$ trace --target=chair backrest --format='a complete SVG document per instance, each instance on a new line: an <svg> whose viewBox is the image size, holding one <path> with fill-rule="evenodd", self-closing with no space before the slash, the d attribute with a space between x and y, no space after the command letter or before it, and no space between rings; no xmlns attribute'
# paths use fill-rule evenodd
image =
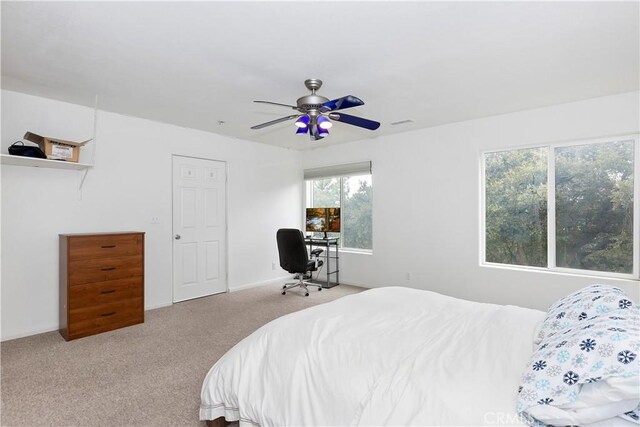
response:
<svg viewBox="0 0 640 427"><path fill-rule="evenodd" d="M279 229L276 234L280 263L281 267L290 273L303 273L307 272L308 256L307 248L304 240L304 236L302 231L298 229Z"/></svg>

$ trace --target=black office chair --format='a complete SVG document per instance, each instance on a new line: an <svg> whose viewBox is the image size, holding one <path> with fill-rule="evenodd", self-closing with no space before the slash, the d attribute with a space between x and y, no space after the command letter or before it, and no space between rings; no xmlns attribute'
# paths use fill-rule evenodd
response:
<svg viewBox="0 0 640 427"><path fill-rule="evenodd" d="M316 259L309 259L307 248L302 231L295 229L278 229L276 236L280 262L280 266L285 270L293 274L297 274L297 282L286 283L283 287L282 295L285 295L287 290L292 288L299 287L305 290L305 296L310 295L307 286L318 286L318 291L322 291L322 286L304 280L305 275L317 270L323 264L323 260L317 259L318 255L322 252L322 249L317 249L311 252L316 256Z"/></svg>

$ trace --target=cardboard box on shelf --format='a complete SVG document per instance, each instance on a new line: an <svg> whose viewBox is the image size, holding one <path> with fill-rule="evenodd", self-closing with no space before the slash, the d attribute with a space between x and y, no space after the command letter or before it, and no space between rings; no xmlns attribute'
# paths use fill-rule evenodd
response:
<svg viewBox="0 0 640 427"><path fill-rule="evenodd" d="M41 136L31 132L26 132L23 138L37 144L40 148L46 154L48 159L69 161L77 163L79 158L79 152L81 147L92 139L80 142L69 141L55 138Z"/></svg>

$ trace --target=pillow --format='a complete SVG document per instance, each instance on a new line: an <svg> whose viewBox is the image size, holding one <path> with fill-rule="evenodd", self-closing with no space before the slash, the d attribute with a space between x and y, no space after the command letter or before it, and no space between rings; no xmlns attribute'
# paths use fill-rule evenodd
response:
<svg viewBox="0 0 640 427"><path fill-rule="evenodd" d="M523 374L518 396L517 411L532 425L587 425L618 416L632 420L640 403L640 311L637 306L628 306L625 302L621 308L612 309L568 324L564 329L558 329L547 335L533 355ZM581 300L584 296L613 295L600 290L574 296ZM555 306L567 312L576 298L573 298ZM616 303L627 298L614 291Z"/></svg>
<svg viewBox="0 0 640 427"><path fill-rule="evenodd" d="M630 308L634 306L633 302L627 298L623 291L619 288L607 285L595 284L590 286L583 288L559 300L550 306L547 312L547 316L538 329L534 341L534 345L539 345L547 336L552 336L558 332L589 320L595 316L603 314L614 310Z"/></svg>
<svg viewBox="0 0 640 427"><path fill-rule="evenodd" d="M614 418L636 409L638 405L638 399L624 399L625 395L633 394L640 385L637 377L613 377L605 381L584 384L580 392L580 397L573 402L558 407L551 405L538 405L530 407L527 412L534 418L538 420L543 420L546 424L563 426L592 424L604 420Z"/></svg>

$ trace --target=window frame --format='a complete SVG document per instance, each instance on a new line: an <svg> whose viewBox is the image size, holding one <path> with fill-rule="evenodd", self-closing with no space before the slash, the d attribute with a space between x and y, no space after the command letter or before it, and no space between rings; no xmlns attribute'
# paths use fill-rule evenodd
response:
<svg viewBox="0 0 640 427"><path fill-rule="evenodd" d="M308 206L310 200L313 201L313 193L314 191L312 181L318 180L338 178L339 179L340 193L340 223L344 226L344 195L343 178L367 175L371 177L371 186L373 189L373 173L363 173L355 172L352 174L344 174L329 176L305 179L305 189L304 208L315 206ZM373 254L374 243L373 240L373 201L372 203L372 242L371 240L372 248L370 249L348 247L344 246L343 231L341 228L338 249L341 252L365 254ZM303 223L307 220L304 217Z"/></svg>
<svg viewBox="0 0 640 427"><path fill-rule="evenodd" d="M480 242L479 261L480 266L555 273L584 276L589 276L615 279L640 280L640 134L622 134L592 139L586 139L540 144L531 144L514 147L485 150L480 152L480 212L479 219ZM556 266L556 229L555 170L556 148L596 144L623 140L632 140L634 149L633 236L632 257L633 263L632 274L578 269ZM547 267L542 267L490 262L486 261L486 154L537 148L545 148L547 152Z"/></svg>

